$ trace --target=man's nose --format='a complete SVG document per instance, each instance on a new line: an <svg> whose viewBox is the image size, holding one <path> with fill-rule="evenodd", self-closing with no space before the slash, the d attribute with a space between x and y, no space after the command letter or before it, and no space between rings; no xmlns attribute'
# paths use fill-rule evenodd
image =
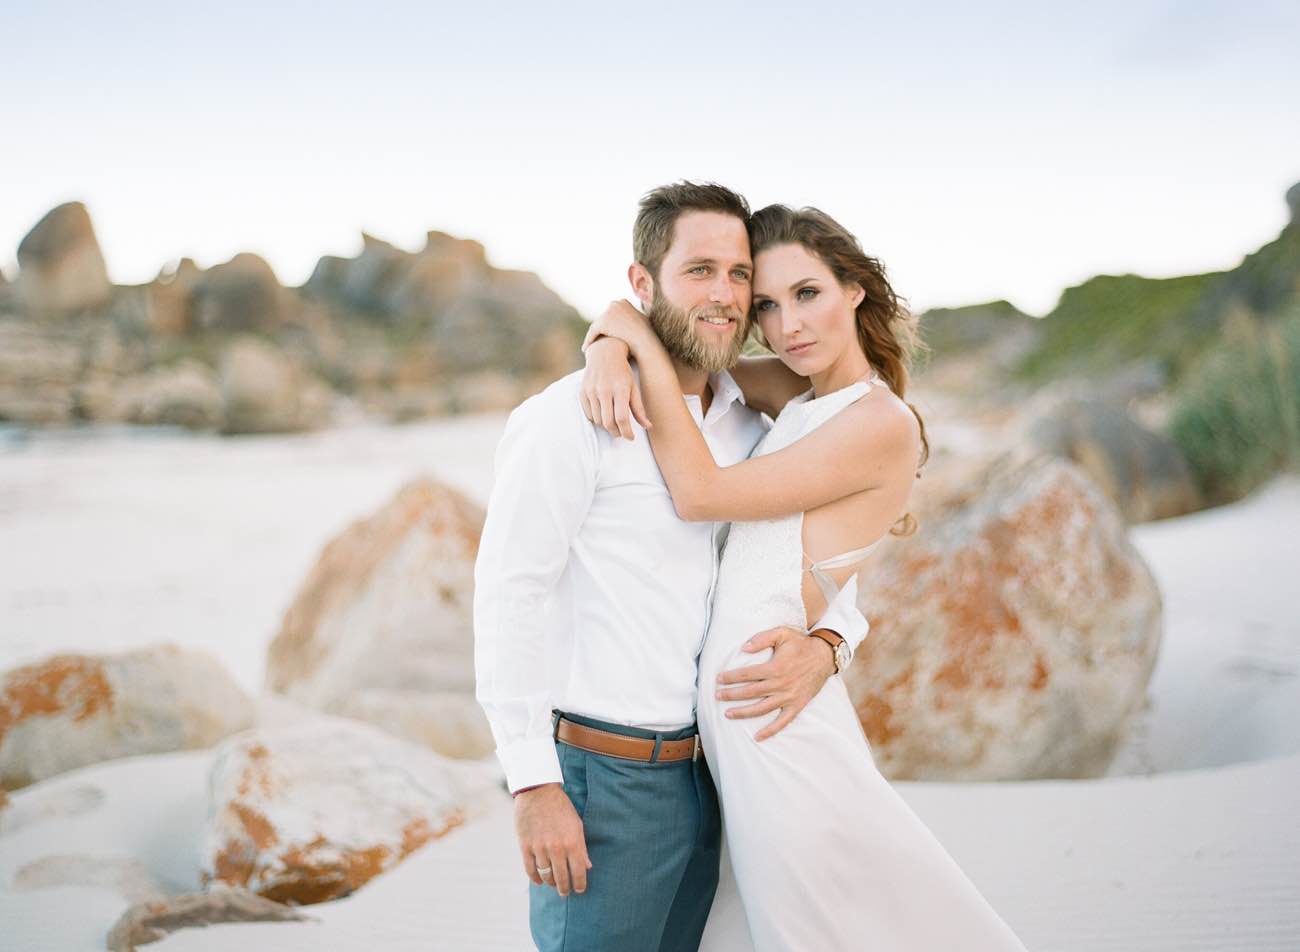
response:
<svg viewBox="0 0 1300 952"><path fill-rule="evenodd" d="M710 301L715 304L726 306L735 306L736 302L735 288L729 275L719 275L713 280L710 296Z"/></svg>

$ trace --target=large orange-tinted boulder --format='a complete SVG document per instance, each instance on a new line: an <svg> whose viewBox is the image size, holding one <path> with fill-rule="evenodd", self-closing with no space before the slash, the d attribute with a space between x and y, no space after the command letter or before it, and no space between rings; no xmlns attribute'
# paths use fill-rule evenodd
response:
<svg viewBox="0 0 1300 952"><path fill-rule="evenodd" d="M848 672L848 686L880 770L894 779L981 780L1098 776L1104 773L1143 700L1161 638L1162 601L1151 572L1126 537L1124 523L1113 503L1074 465L1061 459L1006 456L993 461L940 461L936 472L927 471L913 496L920 529L914 536L884 542L859 574L860 605L873 626Z"/></svg>
<svg viewBox="0 0 1300 952"><path fill-rule="evenodd" d="M74 768L119 757L209 747L230 734L250 726L255 716L253 702L215 660L203 653L162 645L113 656L63 654L7 671L0 680L0 785L13 789Z"/></svg>
<svg viewBox="0 0 1300 952"><path fill-rule="evenodd" d="M366 720L448 756L474 758L490 754L494 746L486 720L474 697L472 613L473 569L485 515L481 507L460 493L424 477L405 485L387 505L371 516L354 523L326 545L283 620L268 653L267 688L320 711Z"/></svg>
<svg viewBox="0 0 1300 952"><path fill-rule="evenodd" d="M205 840L201 877L205 884L216 879L279 902L309 904L345 896L425 844L460 825L499 783L499 771L489 762L471 764L449 760L369 726L341 719L323 717L291 727L250 731L229 739L219 750L209 779L211 824Z"/></svg>

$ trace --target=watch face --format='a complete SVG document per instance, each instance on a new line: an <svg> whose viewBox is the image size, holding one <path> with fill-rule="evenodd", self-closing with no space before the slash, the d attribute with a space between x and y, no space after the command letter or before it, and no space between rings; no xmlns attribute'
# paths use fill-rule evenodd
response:
<svg viewBox="0 0 1300 952"><path fill-rule="evenodd" d="M842 671L846 669L850 660L850 655L847 645L842 641L836 648L836 652L837 670Z"/></svg>

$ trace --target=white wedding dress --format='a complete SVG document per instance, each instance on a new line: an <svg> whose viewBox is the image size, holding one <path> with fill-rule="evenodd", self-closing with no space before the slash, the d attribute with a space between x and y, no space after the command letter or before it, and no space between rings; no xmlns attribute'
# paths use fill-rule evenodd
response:
<svg viewBox="0 0 1300 952"><path fill-rule="evenodd" d="M699 664L698 721L704 753L718 789L723 818L724 844L719 887L700 948L709 952L831 952L848 949L869 952L1024 952L1024 946L878 769L840 676L831 677L813 700L777 735L758 743L752 736L775 716L727 720L725 708L753 702L719 702L713 695L718 672L767 660L772 651L749 654L739 648L753 633L780 625L806 626L801 582L804 571L813 571L824 592L835 585L821 569L860 561L866 549L824 560L807 570L802 541L803 513L772 520L733 523L724 546L710 622ZM796 441L884 381L875 376L818 398L807 392L786 405L753 455L769 454Z"/></svg>

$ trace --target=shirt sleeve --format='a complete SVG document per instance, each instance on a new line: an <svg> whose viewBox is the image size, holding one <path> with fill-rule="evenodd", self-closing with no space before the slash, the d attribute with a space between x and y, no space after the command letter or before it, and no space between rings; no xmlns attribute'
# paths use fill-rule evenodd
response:
<svg viewBox="0 0 1300 952"><path fill-rule="evenodd" d="M510 791L563 779L552 735L546 656L545 605L567 565L571 543L586 516L595 491L599 448L592 424L583 417L577 398L561 388L534 396L511 413L496 452L493 485L475 567L474 622L476 696L487 717Z"/></svg>
<svg viewBox="0 0 1300 952"><path fill-rule="evenodd" d="M856 605L858 589L856 572L840 589L836 597L812 628L825 628L836 632L845 640L851 655L865 638L869 631L869 622Z"/></svg>

